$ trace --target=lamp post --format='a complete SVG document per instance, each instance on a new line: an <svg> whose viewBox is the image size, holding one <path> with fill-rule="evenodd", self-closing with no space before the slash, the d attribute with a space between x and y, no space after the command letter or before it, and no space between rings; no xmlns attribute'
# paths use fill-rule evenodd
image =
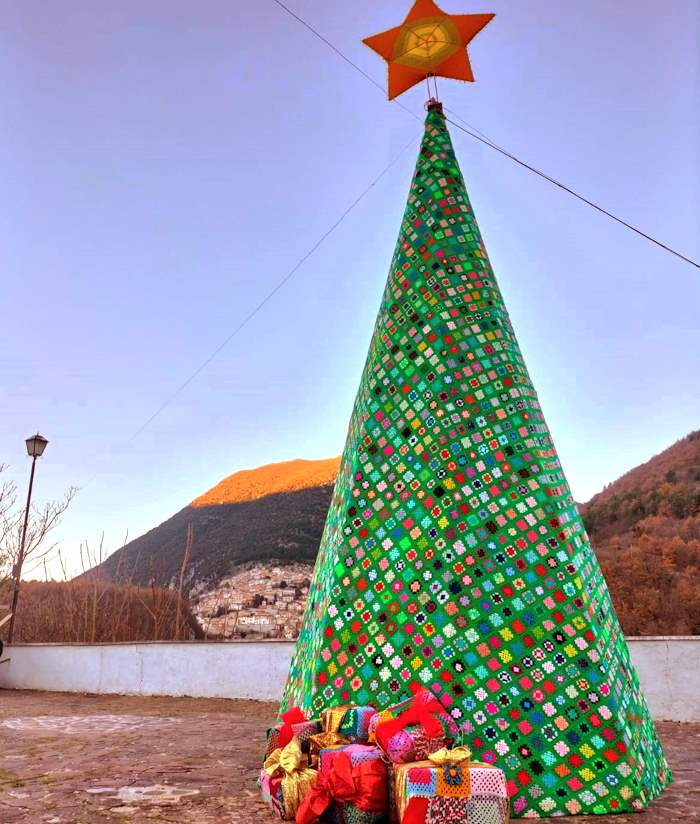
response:
<svg viewBox="0 0 700 824"><path fill-rule="evenodd" d="M11 607L11 615L8 633L8 644L12 642L19 594L22 568L24 561L25 546L33 486L36 462L37 458L42 455L49 441L38 433L25 440L28 455L32 458L32 462L29 485L19 552L14 569L14 583Z"/></svg>

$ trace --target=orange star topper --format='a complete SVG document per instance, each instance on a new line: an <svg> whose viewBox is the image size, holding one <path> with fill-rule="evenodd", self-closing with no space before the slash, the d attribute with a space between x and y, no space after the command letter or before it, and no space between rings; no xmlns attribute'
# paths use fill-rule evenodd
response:
<svg viewBox="0 0 700 824"><path fill-rule="evenodd" d="M450 15L444 12L431 0L417 0L401 25L362 40L388 62L388 98L393 99L424 79L438 76L469 81L474 79L466 48L467 44L491 21L495 14L474 14Z"/></svg>

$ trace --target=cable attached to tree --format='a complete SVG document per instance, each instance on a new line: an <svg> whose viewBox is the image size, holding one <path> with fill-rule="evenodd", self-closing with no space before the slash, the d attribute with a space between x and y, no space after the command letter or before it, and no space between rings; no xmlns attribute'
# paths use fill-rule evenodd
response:
<svg viewBox="0 0 700 824"><path fill-rule="evenodd" d="M496 144L472 126L466 128L460 125L453 120L445 118L454 126L485 145L507 157L516 163L568 193L582 202L666 251L695 267L700 269L700 263L690 258L638 228L547 174L529 164ZM384 87L375 80L309 23L280 0L273 0L277 5L306 28L373 85L384 92ZM393 102L417 120L422 119L395 98ZM455 112L450 112L453 116L458 117Z"/></svg>

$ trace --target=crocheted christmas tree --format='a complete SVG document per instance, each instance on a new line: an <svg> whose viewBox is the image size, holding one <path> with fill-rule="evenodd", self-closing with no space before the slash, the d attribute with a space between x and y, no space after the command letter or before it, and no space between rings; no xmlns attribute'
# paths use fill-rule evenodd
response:
<svg viewBox="0 0 700 824"><path fill-rule="evenodd" d="M478 759L496 763L507 772L514 816L620 812L645 808L671 778L602 574L563 472L487 256L439 104L431 105L409 197L355 404L282 707L297 705L316 715L327 706L351 702L384 708L410 696L411 683L429 687L464 729L464 739Z"/></svg>

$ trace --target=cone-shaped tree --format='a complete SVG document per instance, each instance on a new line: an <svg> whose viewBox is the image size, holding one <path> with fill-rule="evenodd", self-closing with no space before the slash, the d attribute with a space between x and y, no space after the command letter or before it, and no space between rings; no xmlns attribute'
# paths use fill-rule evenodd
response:
<svg viewBox="0 0 700 824"><path fill-rule="evenodd" d="M296 647L283 703L315 712L336 703L373 703L381 709L408 696L411 683L429 686L462 726L476 758L501 764L509 779L513 814L517 816L616 812L644 808L671 778L601 572L556 453L485 250L440 107L431 106L396 249L352 415L342 461L317 560L302 631Z"/></svg>

